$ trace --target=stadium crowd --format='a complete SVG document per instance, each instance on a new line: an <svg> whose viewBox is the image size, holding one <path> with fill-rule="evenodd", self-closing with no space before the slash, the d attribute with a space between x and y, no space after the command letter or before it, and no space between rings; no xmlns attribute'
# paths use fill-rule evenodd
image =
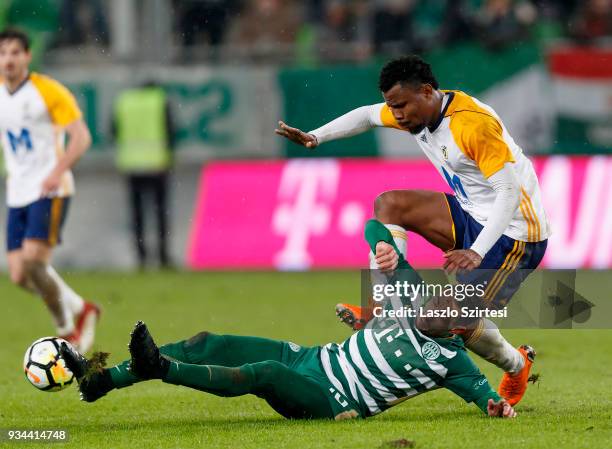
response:
<svg viewBox="0 0 612 449"><path fill-rule="evenodd" d="M178 58L204 58L221 53L248 59L269 60L295 58L308 61L362 61L376 54L392 55L408 52L422 52L467 41L478 42L492 51L505 48L521 40L540 40L554 38L570 38L585 44L612 36L612 0L320 0L165 0L171 14L169 18L173 43L178 50ZM111 37L110 21L112 0L7 0L0 7L0 22L47 31L51 36L49 46L59 48L88 45L99 47L108 47Z"/></svg>

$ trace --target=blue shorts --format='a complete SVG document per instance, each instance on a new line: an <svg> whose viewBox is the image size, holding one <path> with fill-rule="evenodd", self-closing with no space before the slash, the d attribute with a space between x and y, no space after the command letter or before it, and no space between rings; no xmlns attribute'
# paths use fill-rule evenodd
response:
<svg viewBox="0 0 612 449"><path fill-rule="evenodd" d="M51 247L61 242L61 233L66 217L70 201L70 198L44 198L23 207L13 208L9 207L7 221L7 251L13 251L21 248L24 239L33 239L46 241Z"/></svg>
<svg viewBox="0 0 612 449"><path fill-rule="evenodd" d="M462 283L471 284L486 284L484 300L490 308L503 308L519 288L524 279L538 266L543 258L547 245L547 240L536 242L524 242L502 235L499 239L487 253L478 269L467 272L462 272L457 275L457 280ZM466 249L470 248L481 231L483 226L462 209L456 197L451 194L445 194L447 199L454 227L455 249Z"/></svg>

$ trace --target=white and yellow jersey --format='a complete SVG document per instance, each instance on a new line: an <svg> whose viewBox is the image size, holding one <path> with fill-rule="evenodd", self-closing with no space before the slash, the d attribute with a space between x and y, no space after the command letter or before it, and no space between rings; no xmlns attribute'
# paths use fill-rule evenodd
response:
<svg viewBox="0 0 612 449"><path fill-rule="evenodd" d="M32 73L15 92L10 93L4 83L0 86L0 128L7 172L7 203L9 207L22 207L40 199L43 182L56 166L58 159L64 152L65 140L64 127L81 118L82 114L72 94L60 83L44 75ZM64 175L60 189L53 195L63 197L74 195L74 180L71 172L67 171Z"/></svg>
<svg viewBox="0 0 612 449"><path fill-rule="evenodd" d="M484 226L497 195L487 178L498 171L508 162L513 162L521 186L521 198L520 205L504 234L516 240L528 242L537 242L547 239L550 233L548 221L542 203L538 180L532 164L510 135L499 117L491 107L460 91L443 91L445 95L445 106L438 126L432 131L426 128L414 137L424 152L453 190L463 209ZM388 106L382 102L380 109L377 125L401 129Z"/></svg>

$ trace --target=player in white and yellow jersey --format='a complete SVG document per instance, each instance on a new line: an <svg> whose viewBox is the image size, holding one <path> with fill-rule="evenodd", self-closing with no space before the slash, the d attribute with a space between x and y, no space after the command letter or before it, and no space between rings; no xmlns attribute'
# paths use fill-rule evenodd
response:
<svg viewBox="0 0 612 449"><path fill-rule="evenodd" d="M537 177L532 165L512 138L493 109L461 91L440 90L430 66L418 56L407 56L388 62L381 71L379 85L385 102L358 108L313 131L307 133L280 122L276 133L309 148L334 139L351 136L377 126L389 127L407 131L414 136L422 150L454 191L454 195L428 191L402 190L384 192L375 200L375 216L391 230L399 249L405 253L407 230L417 233L445 252L445 269L450 272L459 271L459 282L487 283L484 299L489 307L503 307L530 271L536 268L543 258L549 233L549 227L541 201ZM499 391L513 405L520 401L526 389L530 365L535 353L513 348L503 337L493 322L481 319L469 325L463 336L466 346L505 371ZM371 255L371 267L390 271L397 266L397 254L390 247ZM369 319L359 307L341 304L336 308L340 316L350 323L361 325Z"/></svg>
<svg viewBox="0 0 612 449"><path fill-rule="evenodd" d="M31 58L28 37L22 31L9 29L0 33L0 70L2 77L0 88L0 131L7 174L7 246L10 277L15 284L42 297L53 317L58 335L70 341L82 350L87 351L93 342L95 327L100 311L95 304L86 302L67 285L50 265L53 247L61 241L61 232L66 216L70 198L74 193L74 183L71 168L90 146L91 137L74 97L64 86L49 77L28 71ZM68 147L64 148L65 134L69 139Z"/></svg>

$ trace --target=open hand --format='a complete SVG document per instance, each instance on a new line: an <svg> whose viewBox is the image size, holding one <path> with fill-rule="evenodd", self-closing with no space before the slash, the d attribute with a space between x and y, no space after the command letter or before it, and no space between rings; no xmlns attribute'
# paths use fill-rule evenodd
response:
<svg viewBox="0 0 612 449"><path fill-rule="evenodd" d="M62 176L52 172L43 182L41 192L41 197L47 197L57 192L61 186Z"/></svg>
<svg viewBox="0 0 612 449"><path fill-rule="evenodd" d="M279 128L275 129L275 133L288 139L293 142L311 149L319 145L317 139L314 135L306 133L299 129L291 127L282 121L279 121Z"/></svg>
<svg viewBox="0 0 612 449"><path fill-rule="evenodd" d="M445 260L443 267L446 272L450 274L458 270L470 271L481 265L482 257L477 253L470 249L464 249L460 250L453 250L449 251L444 254Z"/></svg>

